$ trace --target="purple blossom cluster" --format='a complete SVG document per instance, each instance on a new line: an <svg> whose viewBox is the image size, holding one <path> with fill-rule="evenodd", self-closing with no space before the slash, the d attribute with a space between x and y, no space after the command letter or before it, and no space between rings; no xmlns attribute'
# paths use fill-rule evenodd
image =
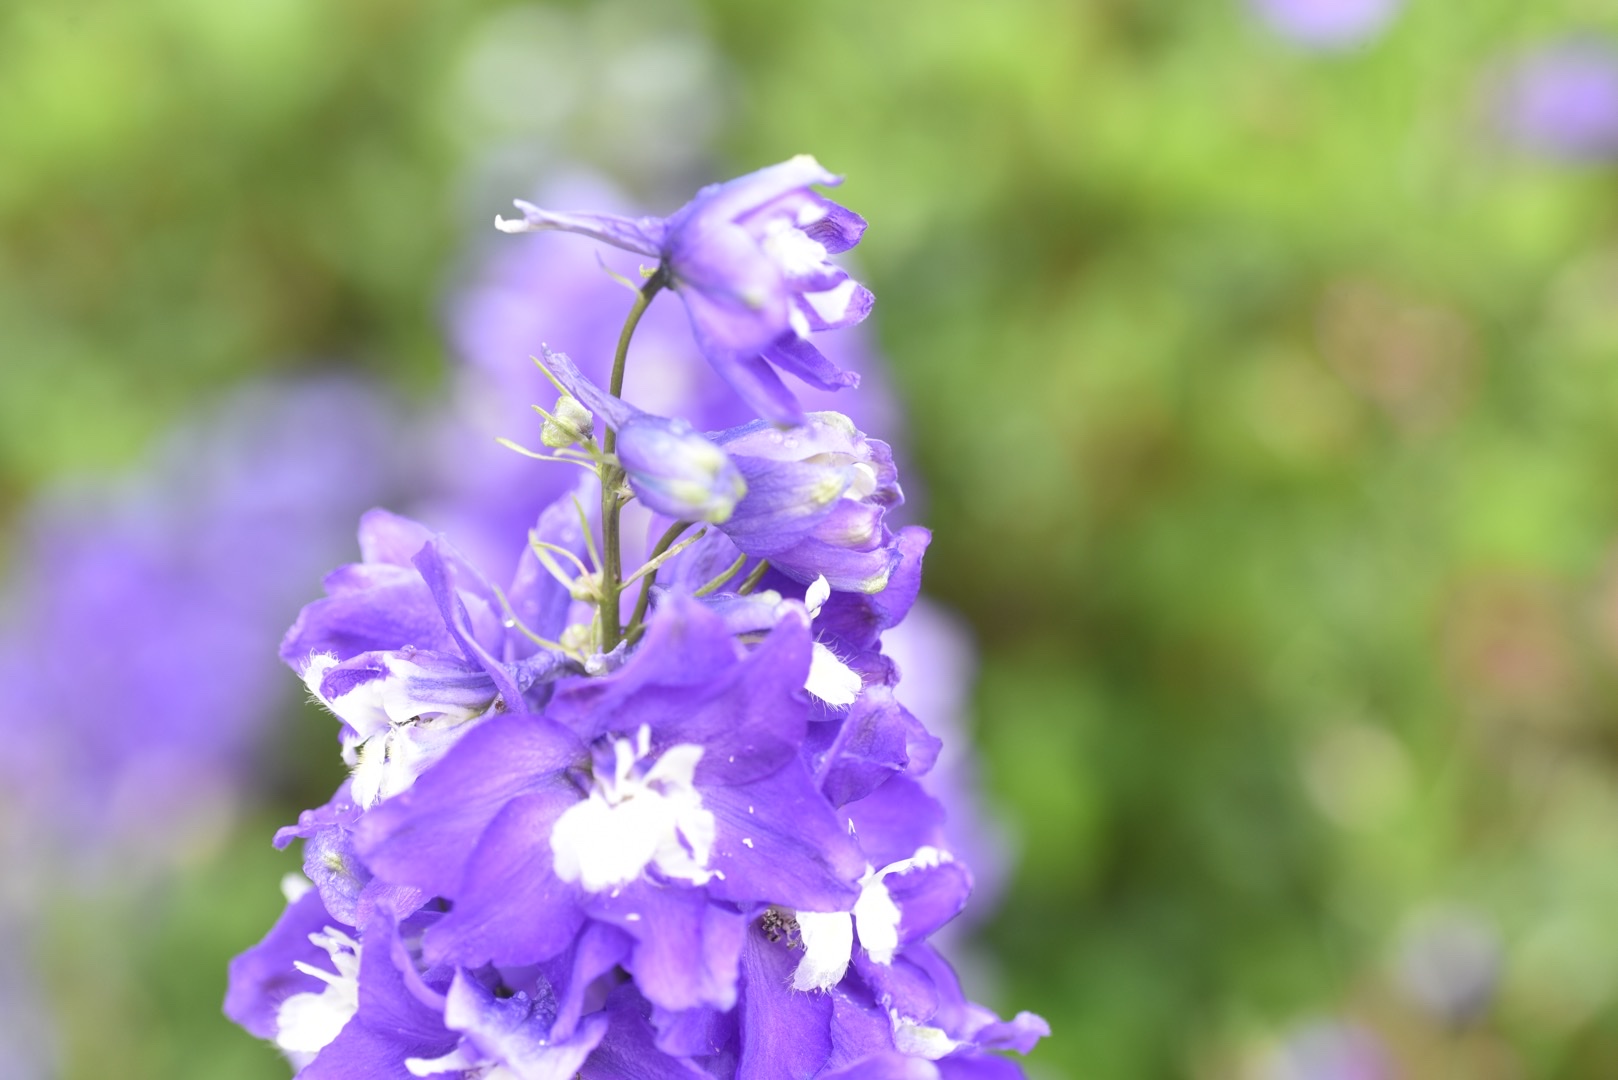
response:
<svg viewBox="0 0 1618 1080"><path fill-rule="evenodd" d="M829 257L858 243L866 222L812 189L839 182L811 159L800 158L709 188L668 219L524 209L504 230L572 230L656 260L646 268L602 387L563 354L545 350L542 366L558 395L529 454L579 478L538 514L524 544L487 575L442 533L379 509L361 519L359 562L336 569L286 634L280 654L340 722L341 752L352 773L332 799L277 834L278 845L303 840L303 872L286 880L287 908L266 939L233 962L225 1011L251 1033L273 1041L307 1080L434 1077L456 1080L635 1080L654 1077L993 1078L1022 1075L1005 1050L1027 1053L1049 1028L1029 1012L1006 1021L968 999L931 937L964 909L974 879L944 830L945 808L923 783L941 744L895 695L901 673L881 642L915 605L928 532L888 520L904 499L891 450L840 413L804 411L782 373L826 392L858 383L820 350L813 335L855 324L869 312L872 295ZM758 417L713 433L630 404L623 391L631 337L662 290L681 297L698 350ZM644 546L626 543L625 521L645 526Z"/></svg>

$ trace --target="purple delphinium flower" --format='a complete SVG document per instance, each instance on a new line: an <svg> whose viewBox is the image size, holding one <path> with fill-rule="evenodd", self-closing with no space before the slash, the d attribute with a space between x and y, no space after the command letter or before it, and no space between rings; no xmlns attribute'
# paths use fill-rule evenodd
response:
<svg viewBox="0 0 1618 1080"><path fill-rule="evenodd" d="M1386 28L1402 6L1402 0L1248 0L1256 14L1277 34L1305 47L1319 49L1334 49L1350 47L1368 41Z"/></svg>
<svg viewBox="0 0 1618 1080"><path fill-rule="evenodd" d="M819 804L811 775L797 755L811 716L804 689L811 648L805 615L785 618L755 651L742 653L720 620L691 601L673 604L653 620L641 651L614 676L563 680L543 719L512 717L468 738L411 791L371 812L359 827L359 852L377 874L445 896L455 907L424 942L429 957L467 964L544 962L564 950L587 920L614 926L635 941L626 964L647 996L667 1010L733 1005L735 950L740 944L745 904L774 903L824 910L853 902L861 867L829 804ZM580 786L569 779L574 770L589 765L595 779Z"/></svg>
<svg viewBox="0 0 1618 1080"><path fill-rule="evenodd" d="M565 586L544 571L533 549L524 554L508 592L498 591L444 539L418 523L378 509L363 517L359 535L362 562L341 568L326 577L327 597L307 605L282 640L281 658L297 671L313 694L342 721L345 759L354 770L353 799L363 808L404 790L479 720L500 712L524 712L543 703L550 682L564 672L569 658L558 648L543 648L536 641L563 637L572 598ZM564 497L543 513L533 533L535 540L566 551L582 547L581 526L571 497Z"/></svg>
<svg viewBox="0 0 1618 1080"><path fill-rule="evenodd" d="M802 426L785 431L759 421L715 435L715 441L733 458L750 489L723 528L743 553L768 559L773 568L803 584L823 577L835 591L882 593L900 556L898 540L885 521L887 511L904 503L890 446L879 440L869 439L842 413L809 413Z"/></svg>
<svg viewBox="0 0 1618 1080"><path fill-rule="evenodd" d="M329 915L317 893L289 878L287 909L265 940L232 962L225 1013L252 1033L275 1042L306 1080L368 1080L409 1076L479 1077L496 1076L564 1080L573 1077L606 1031L607 1018L599 1013L579 1020L577 1001L540 971L506 972L450 968L422 961L420 935L442 917L437 911L422 911L401 920L395 911L381 907L367 918L363 932Z"/></svg>
<svg viewBox="0 0 1618 1080"><path fill-rule="evenodd" d="M566 470L543 466L496 444L496 436L531 444L538 441L533 403L547 404L552 388L530 358L542 356L546 342L565 350L589 379L606 385L619 332L632 296L601 268L600 255L618 256L584 236L557 234L502 237L481 256L470 280L452 293L446 317L448 335L464 366L457 374L455 415L437 429L432 464L441 471L433 492L417 515L453 537L458 547L497 581L512 572L511 560L541 508L571 484ZM686 418L697 431L718 431L748 423L754 415L728 387L708 375L709 367L692 340L688 321L677 304L652 303L638 325L624 400L654 415ZM834 363L863 373L857 398L807 386L797 392L806 409L839 408L860 428L899 435L901 418L889 392L881 359L870 352L864 325L816 341ZM623 198L597 180L577 180L546 189L545 202L623 209ZM617 268L633 276L633 262Z"/></svg>
<svg viewBox="0 0 1618 1080"><path fill-rule="evenodd" d="M828 390L858 385L858 376L837 367L809 341L811 332L844 328L861 322L871 310L872 294L828 258L856 246L866 228L863 218L811 190L811 185L834 186L842 181L804 155L704 190L668 218L548 211L518 199L523 219L495 222L507 232L559 230L583 234L607 244L659 260L659 271L684 301L699 349L722 378L765 420L791 425L802 421L802 408L775 370L787 371L809 385Z"/></svg>
<svg viewBox="0 0 1618 1080"><path fill-rule="evenodd" d="M1509 143L1525 151L1551 158L1573 161L1607 160L1618 156L1618 51L1610 41L1589 38L1566 40L1527 52L1497 75L1488 96L1495 129Z"/></svg>
<svg viewBox="0 0 1618 1080"><path fill-rule="evenodd" d="M1021 1074L995 1050L1027 1051L1048 1029L1030 1013L1006 1023L970 1002L929 940L964 908L974 880L944 832L944 807L920 782L938 756L938 741L894 696L900 673L881 643L915 603L928 532L913 526L890 532L883 513L901 500L890 452L839 414L815 414L790 433L752 421L703 439L687 421L665 420L600 391L562 355L547 358L565 393L539 432L552 457L597 475L540 517L506 594L494 588L442 537L411 521L375 510L361 524L361 562L338 570L288 634L283 654L341 719L354 778L276 839L303 839L305 875L280 925L233 967L227 1011L248 1029L274 1040L307 1077L591 1078L996 1077ZM746 283L706 280L676 267L746 267L746 258L712 260L728 239L756 244L763 259L792 253L785 230L847 219L806 189L766 199L757 219L737 207L758 195L764 172L710 191L669 223L579 215L562 224L622 240L632 228L680 235L657 271L684 292L701 341L722 287L746 302ZM620 515L631 496L652 530L678 518L640 568L625 559ZM829 271L827 280L787 282L788 302L825 313L804 297L856 285ZM641 581L627 626L611 605ZM597 445L591 431L599 419L614 435Z"/></svg>
<svg viewBox="0 0 1618 1080"><path fill-rule="evenodd" d="M857 431L847 417L833 412L809 413L801 426L786 430L758 421L703 438L682 421L653 417L602 391L580 373L566 355L547 351L546 363L566 389L619 434L618 455L633 490L650 510L678 521L707 521L717 525L745 555L769 559L773 567L804 585L822 577L833 590L875 593L883 590L900 555L895 535L885 524L886 511L904 502L890 447Z"/></svg>

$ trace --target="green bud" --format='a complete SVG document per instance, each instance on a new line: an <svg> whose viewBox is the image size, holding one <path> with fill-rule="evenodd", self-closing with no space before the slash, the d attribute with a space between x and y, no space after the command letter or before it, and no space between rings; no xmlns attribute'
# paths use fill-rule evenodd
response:
<svg viewBox="0 0 1618 1080"><path fill-rule="evenodd" d="M550 417L545 420L541 434L541 442L549 448L560 449L591 438L593 434L593 415L572 395L564 395L558 399Z"/></svg>

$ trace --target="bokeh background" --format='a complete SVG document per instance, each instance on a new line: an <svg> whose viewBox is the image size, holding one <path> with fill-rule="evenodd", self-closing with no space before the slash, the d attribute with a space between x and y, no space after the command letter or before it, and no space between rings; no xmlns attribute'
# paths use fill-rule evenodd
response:
<svg viewBox="0 0 1618 1080"><path fill-rule="evenodd" d="M457 377L446 306L490 249L492 214L546 182L589 170L660 213L704 183L808 150L849 178L842 199L873 221L857 263L880 300L869 330L904 410L910 468L934 533L926 589L970 626L980 655L970 711L979 771L1013 867L969 950L972 986L995 1007L1041 1011L1056 1032L1028 1061L1035 1077L1341 1080L1618 1076L1618 121L1618 13L1599 0L1072 0L501 2L490 0L24 0L0 6L0 518L8 610L0 803L0 1072L76 1078L284 1078L280 1059L219 1016L226 961L270 925L295 856L270 849L269 833L336 783L329 729L272 657L277 631L347 550L351 518L425 469L416 433Z"/></svg>

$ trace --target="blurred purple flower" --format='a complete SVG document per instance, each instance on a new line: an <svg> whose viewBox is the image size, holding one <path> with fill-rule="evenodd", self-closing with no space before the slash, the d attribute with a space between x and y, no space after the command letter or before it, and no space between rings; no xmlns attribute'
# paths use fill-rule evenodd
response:
<svg viewBox="0 0 1618 1080"><path fill-rule="evenodd" d="M1392 1080L1394 1073L1386 1050L1373 1033L1358 1025L1336 1021L1318 1021L1297 1028L1278 1049L1267 1080Z"/></svg>
<svg viewBox="0 0 1618 1080"><path fill-rule="evenodd" d="M0 758L0 778L37 845L65 841L67 851L91 856L116 849L124 859L176 854L222 823L251 769L250 753L265 724L292 699L274 658L275 643L315 577L345 547L353 516L388 490L390 412L371 389L347 380L322 381L244 389L207 419L177 433L142 470L121 480L57 493L32 511L4 593L8 616L0 632L0 682L9 694L0 735L14 751Z"/></svg>
<svg viewBox="0 0 1618 1080"><path fill-rule="evenodd" d="M1309 48L1326 50L1350 47L1367 42L1385 29L1401 7L1403 0L1250 0L1253 10L1277 34L1295 43Z"/></svg>
<svg viewBox="0 0 1618 1080"><path fill-rule="evenodd" d="M1560 160L1582 161L1618 158L1618 49L1604 39L1568 39L1523 53L1497 77L1491 93L1491 112L1497 132L1509 143L1525 151Z"/></svg>

